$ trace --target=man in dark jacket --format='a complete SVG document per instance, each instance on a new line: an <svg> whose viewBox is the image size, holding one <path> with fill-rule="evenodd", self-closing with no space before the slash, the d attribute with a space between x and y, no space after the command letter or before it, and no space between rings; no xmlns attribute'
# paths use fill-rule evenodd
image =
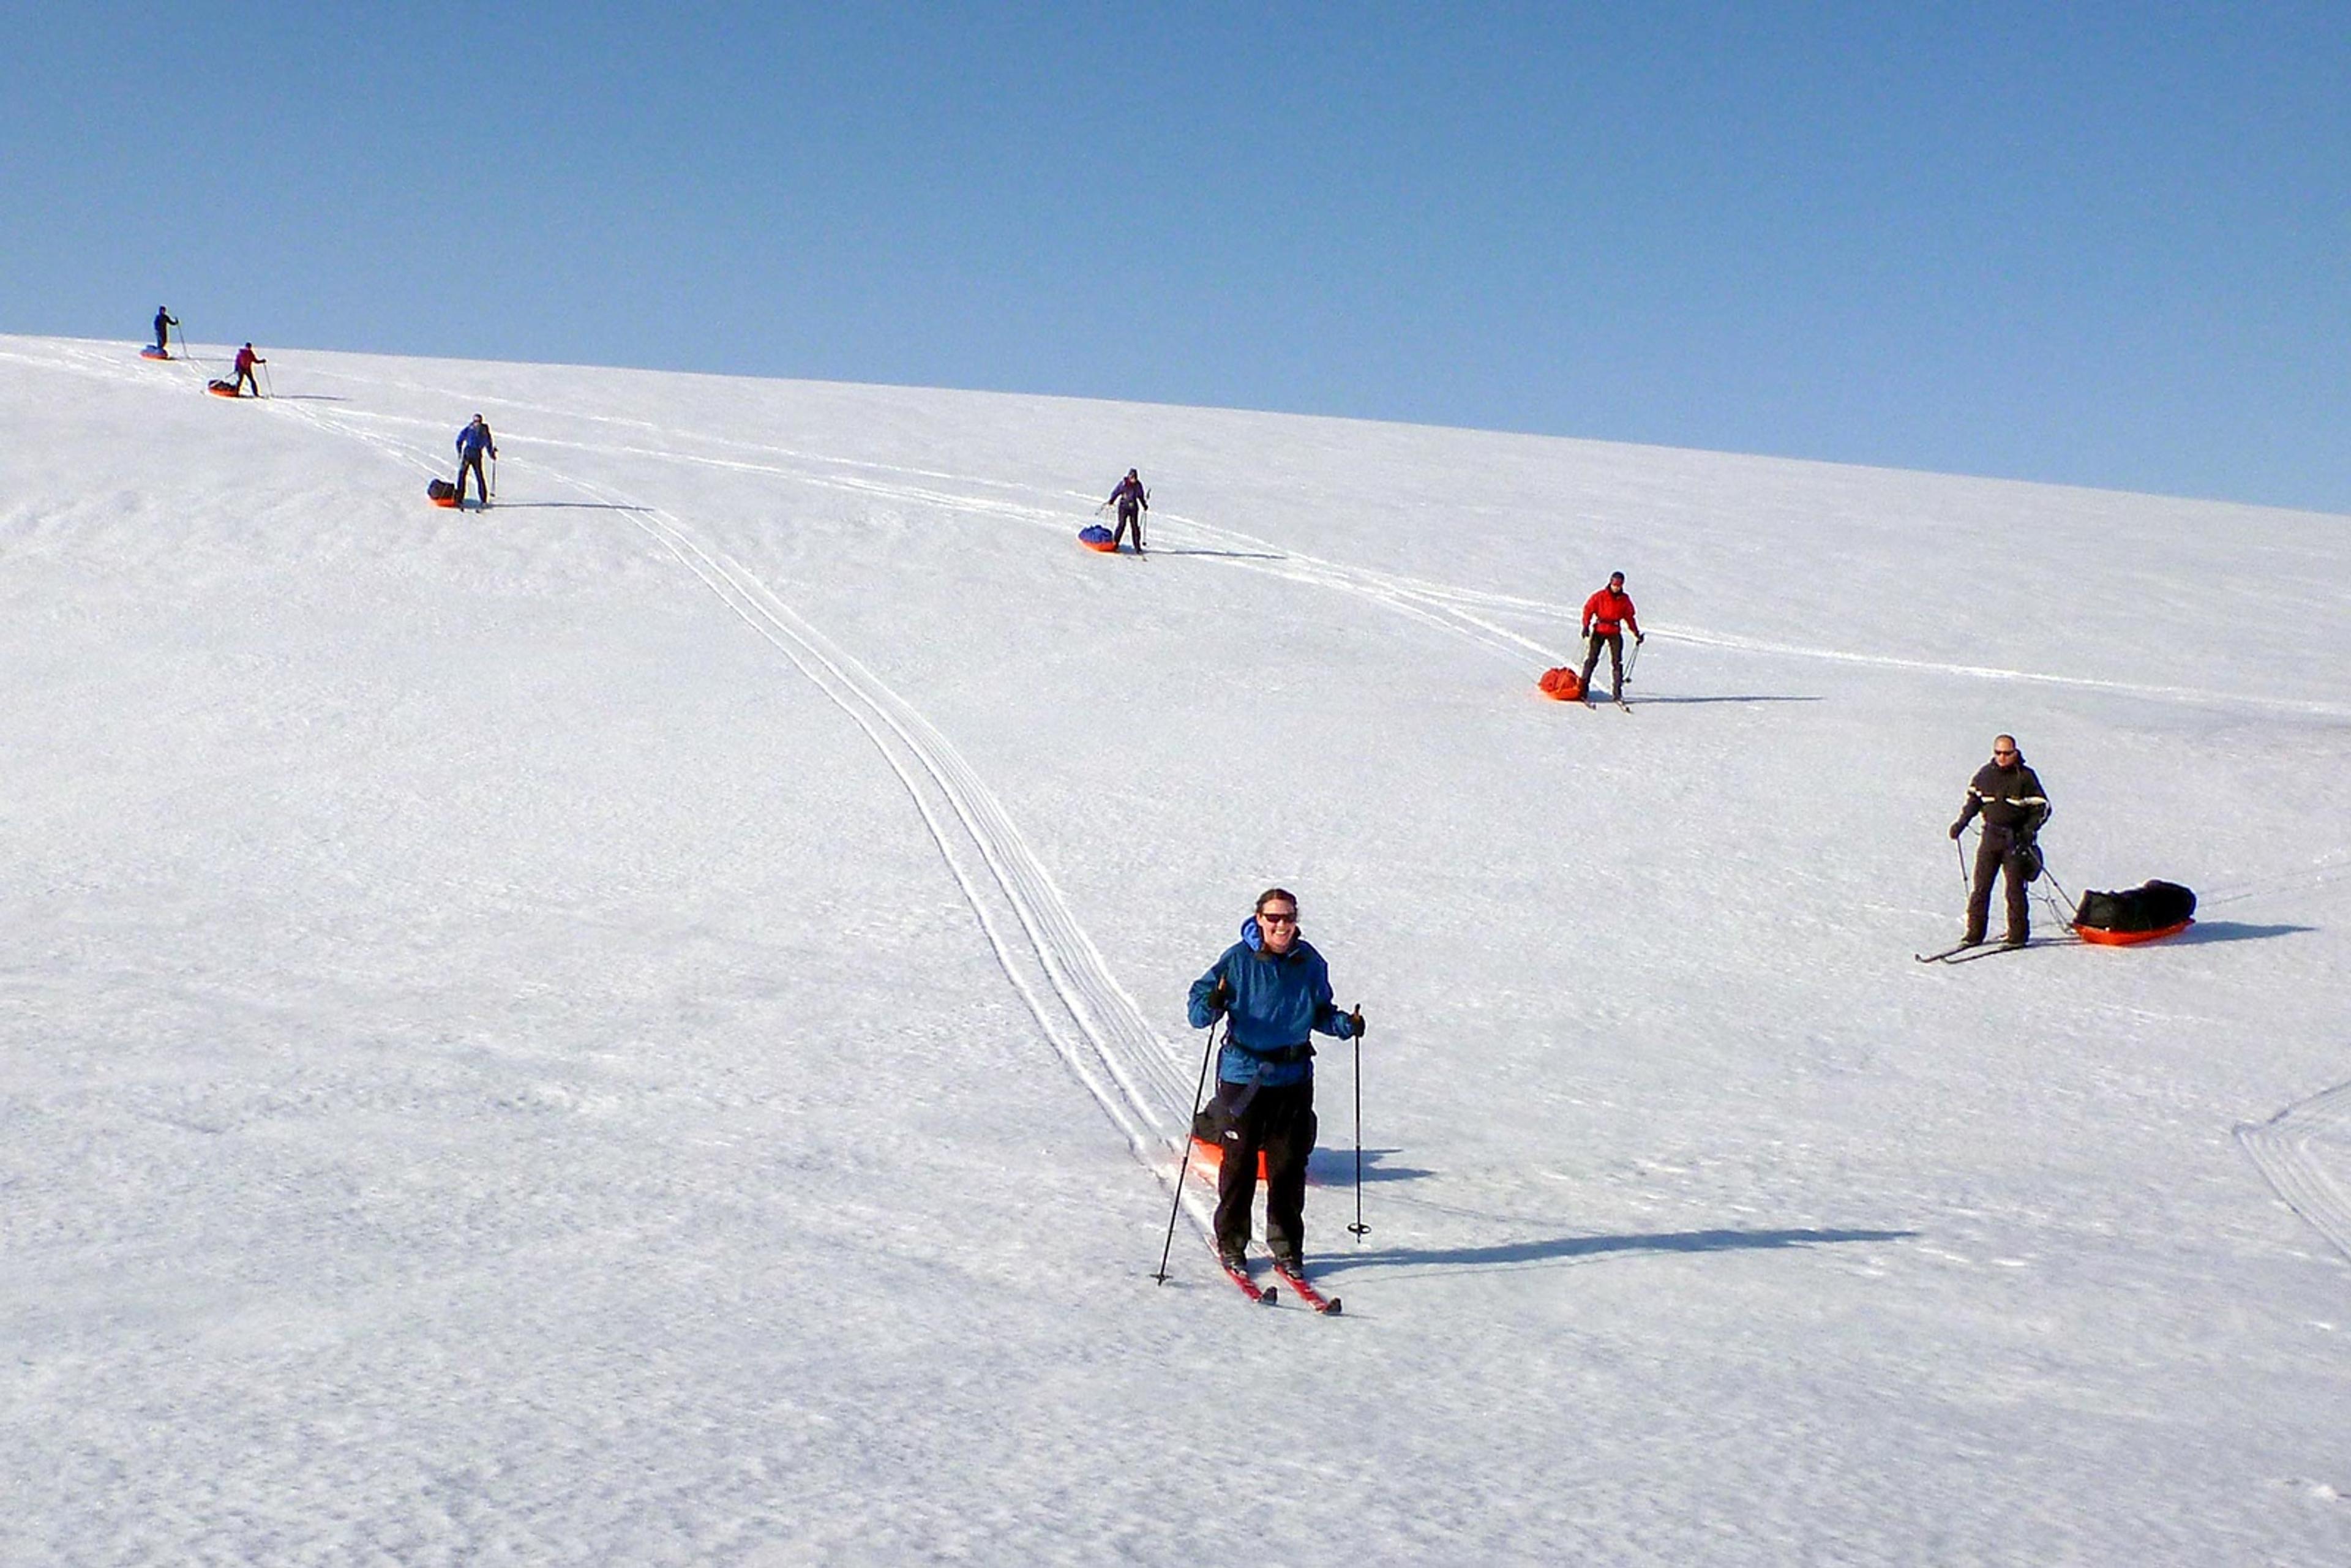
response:
<svg viewBox="0 0 2351 1568"><path fill-rule="evenodd" d="M1229 1019L1218 1061L1217 1094L1204 1118L1219 1139L1221 1163L1216 1227L1218 1252L1228 1269L1244 1270L1261 1150L1267 1166L1267 1241L1277 1266L1295 1274L1301 1270L1306 1170L1319 1126L1312 1106L1311 1030L1341 1039L1358 1038L1364 1027L1360 1007L1346 1014L1336 1010L1324 959L1298 932L1296 899L1278 886L1261 894L1240 941L1228 948L1190 988L1189 1015L1194 1028L1210 1028L1220 1015Z"/></svg>
<svg viewBox="0 0 2351 1568"><path fill-rule="evenodd" d="M456 437L456 448L459 459L455 505L462 509L465 498L467 475L470 470L481 499L480 505L486 507L489 499L489 488L483 468L484 454L494 459L498 455L492 434L483 415L477 413Z"/></svg>
<svg viewBox="0 0 2351 1568"><path fill-rule="evenodd" d="M1137 470L1131 468L1111 495L1106 504L1114 504L1116 510L1116 527L1113 536L1113 551L1122 543L1129 528L1133 528L1135 553L1145 553L1140 518L1141 513L1148 509L1147 493L1139 478Z"/></svg>
<svg viewBox="0 0 2351 1568"><path fill-rule="evenodd" d="M168 353L169 339L169 329L180 325L178 319L170 315L167 308L160 306L154 319L153 328L156 340L154 347L159 353Z"/></svg>
<svg viewBox="0 0 2351 1568"><path fill-rule="evenodd" d="M2013 737L2001 734L1994 738L1991 758L1972 779L1960 816L1949 828L1949 838L1958 841L1970 821L1980 814L1984 822L1975 862L1962 946L1975 946L1986 938L1991 889L1996 876L2006 877L2006 946L2023 946L2029 939L2027 885L2040 872L2035 835L2049 813L2049 803L2034 771L2024 763Z"/></svg>

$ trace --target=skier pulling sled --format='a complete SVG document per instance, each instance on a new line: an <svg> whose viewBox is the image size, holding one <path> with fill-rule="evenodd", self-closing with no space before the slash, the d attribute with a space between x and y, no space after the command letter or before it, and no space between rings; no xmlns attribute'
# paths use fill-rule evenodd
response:
<svg viewBox="0 0 2351 1568"><path fill-rule="evenodd" d="M1591 682L1604 647L1611 659L1612 699L1618 707L1630 712L1623 694L1627 676L1623 643L1623 629L1631 627L1636 647L1646 639L1637 623L1637 617L1633 601L1625 591L1625 573L1613 572L1606 586L1590 596L1582 610L1582 628L1588 650L1576 683L1579 694L1587 707L1593 706Z"/></svg>
<svg viewBox="0 0 2351 1568"><path fill-rule="evenodd" d="M479 497L479 507L486 508L491 500L492 487L484 472L483 462L485 455L494 463L497 455L493 435L483 415L477 413L455 439L459 465L452 500L437 503L463 508L468 472L473 476Z"/></svg>
<svg viewBox="0 0 2351 1568"><path fill-rule="evenodd" d="M1103 506L1116 508L1116 527L1111 537L1110 553L1115 553L1130 528L1134 532L1134 553L1139 557L1145 553L1141 517L1148 509L1148 494L1139 478L1138 470L1132 468L1113 491Z"/></svg>
<svg viewBox="0 0 2351 1568"><path fill-rule="evenodd" d="M207 389L212 394L226 398L243 397L246 387L251 386L253 397L258 398L263 395L260 384L255 374L255 367L266 364L267 361L256 355L252 343L247 341L235 357L233 380L214 379L208 382Z"/></svg>
<svg viewBox="0 0 2351 1568"><path fill-rule="evenodd" d="M180 326L177 319L170 315L167 308L160 306L153 320L154 344L141 350L142 358L158 361L169 361L172 357L168 347L170 329Z"/></svg>
<svg viewBox="0 0 2351 1568"><path fill-rule="evenodd" d="M1260 1168L1267 1185L1266 1238L1276 1276L1306 1303L1323 1312L1339 1312L1338 1300L1323 1298L1304 1276L1302 1254L1306 1172L1319 1127L1313 1106L1312 1032L1344 1040L1360 1040L1365 1027L1360 1006L1343 1014L1336 1009L1324 959L1298 932L1296 898L1278 886L1260 894L1238 942L1225 951L1191 988L1188 1010L1193 1027L1212 1030L1220 1019L1227 1026L1217 1064L1217 1089L1194 1130L1212 1134L1220 1150L1215 1236L1219 1265L1252 1300L1271 1300L1273 1289L1258 1287L1249 1275L1247 1251Z"/></svg>

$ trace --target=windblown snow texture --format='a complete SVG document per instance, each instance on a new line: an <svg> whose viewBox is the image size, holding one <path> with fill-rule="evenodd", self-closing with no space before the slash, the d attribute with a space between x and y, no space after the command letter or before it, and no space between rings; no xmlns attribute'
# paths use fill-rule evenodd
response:
<svg viewBox="0 0 2351 1568"><path fill-rule="evenodd" d="M2341 517L1589 443L1065 400L275 351L276 398L233 407L202 395L208 358L143 362L133 345L0 339L0 755L5 1489L0 1562L1201 1562L1204 1521L1278 1562L2341 1562L2351 1550L2351 534ZM1324 1052L1307 1263L1346 1316L1254 1310L1217 1274L1194 1182L1165 1288L1152 1283L1204 1040L1184 1028L1184 992L1270 882L1291 886L1345 1005L1364 1005L1365 1238L1353 1239L1352 1051ZM2016 732L2058 807L2043 847L2067 888L2176 879L2199 891L2199 924L2169 943L1919 966L1957 936L1964 893L1943 829L1995 731ZM1651 630L1625 722L1541 699L1534 678L1576 653L1575 609L1620 568ZM1116 472L1154 475L1153 567L1123 571L1069 545ZM459 515L418 497L475 409L499 432L500 505Z"/></svg>

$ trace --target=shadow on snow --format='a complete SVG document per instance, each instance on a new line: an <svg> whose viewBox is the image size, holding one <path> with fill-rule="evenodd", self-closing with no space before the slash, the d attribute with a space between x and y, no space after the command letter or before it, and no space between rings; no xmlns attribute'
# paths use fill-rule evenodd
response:
<svg viewBox="0 0 2351 1568"><path fill-rule="evenodd" d="M1823 701L1820 696L1773 695L1665 696L1643 695L1636 692L1628 697L1627 701L1637 701L1641 706L1734 704L1793 703L1813 703Z"/></svg>
<svg viewBox="0 0 2351 1568"><path fill-rule="evenodd" d="M1619 1253L1689 1253L1801 1248L1823 1245L1900 1241L1918 1235L1912 1230L1794 1228L1764 1230L1714 1229L1677 1232L1566 1237L1480 1247L1423 1249L1395 1249L1360 1250L1343 1247L1320 1253L1314 1260L1319 1276L1369 1267L1427 1267L1458 1270L1494 1269Z"/></svg>
<svg viewBox="0 0 2351 1568"><path fill-rule="evenodd" d="M1325 1187L1352 1186L1357 1171L1353 1147L1317 1147L1309 1157L1308 1176L1311 1183ZM1426 1169L1384 1163L1401 1150L1365 1148L1362 1151L1364 1181L1365 1185L1416 1179L1434 1174Z"/></svg>
<svg viewBox="0 0 2351 1568"><path fill-rule="evenodd" d="M652 509L646 506L606 503L573 502L528 502L499 500L494 503L496 509L592 509L625 512L648 512Z"/></svg>
<svg viewBox="0 0 2351 1568"><path fill-rule="evenodd" d="M2294 924L2276 924L2260 925L2229 921L2199 921L2171 941L2181 945L2258 939L2316 931L2318 927Z"/></svg>

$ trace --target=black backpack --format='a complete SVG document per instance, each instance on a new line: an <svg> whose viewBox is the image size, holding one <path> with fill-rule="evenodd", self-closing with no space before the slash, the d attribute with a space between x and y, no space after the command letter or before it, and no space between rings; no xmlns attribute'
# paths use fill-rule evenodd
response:
<svg viewBox="0 0 2351 1568"><path fill-rule="evenodd" d="M2078 926L2125 933L2162 930L2185 923L2193 916L2197 900L2192 889L2156 879L2132 890L2118 892L2086 891L2081 897L2073 923Z"/></svg>

